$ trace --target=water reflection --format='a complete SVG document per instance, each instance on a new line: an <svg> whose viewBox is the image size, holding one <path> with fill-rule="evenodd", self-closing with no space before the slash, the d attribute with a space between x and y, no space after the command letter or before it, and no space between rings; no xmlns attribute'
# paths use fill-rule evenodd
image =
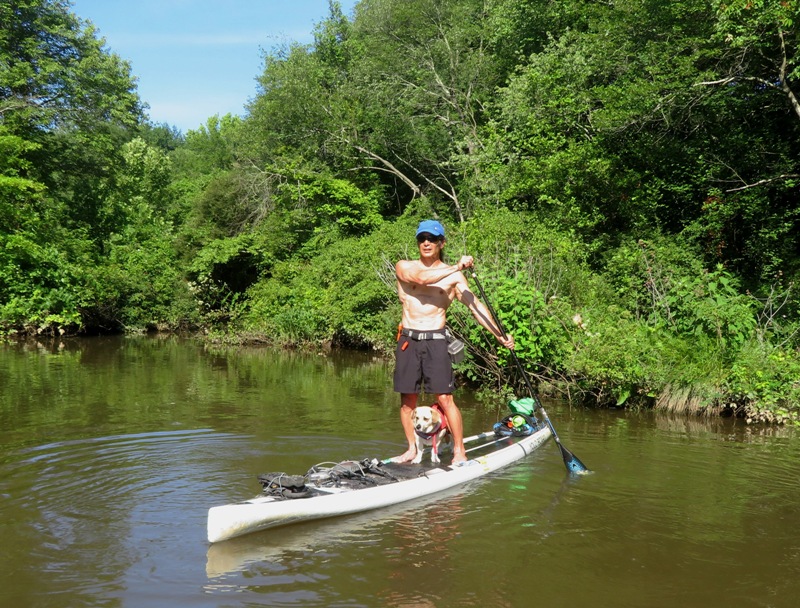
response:
<svg viewBox="0 0 800 608"><path fill-rule="evenodd" d="M380 552L384 562L379 568L386 588L375 589L378 605L386 606L426 605L419 602L425 598L413 589L424 588L429 576L432 583L449 568L442 561L452 559L454 568L460 556L448 556L448 544L460 534L460 517L463 512L462 501L478 484L473 484L472 488L447 490L438 499L429 497L375 511L318 522L309 522L271 530L211 545L208 549L206 571L209 580L205 590L214 594L253 588L255 579L260 593L267 595L272 606L289 599L321 602L316 605L326 605L325 592L318 590L321 580L293 568L291 564L314 564L315 569L321 562L346 564L348 576L374 578L377 565L356 557L360 551ZM431 591L434 600L442 584L438 583Z"/></svg>

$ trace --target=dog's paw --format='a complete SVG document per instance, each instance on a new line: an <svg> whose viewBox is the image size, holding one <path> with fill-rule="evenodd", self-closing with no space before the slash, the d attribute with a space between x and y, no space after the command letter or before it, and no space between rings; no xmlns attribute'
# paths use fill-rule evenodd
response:
<svg viewBox="0 0 800 608"><path fill-rule="evenodd" d="M410 461L411 464L420 464L422 459L422 455L421 452L418 452L418 454L415 458Z"/></svg>

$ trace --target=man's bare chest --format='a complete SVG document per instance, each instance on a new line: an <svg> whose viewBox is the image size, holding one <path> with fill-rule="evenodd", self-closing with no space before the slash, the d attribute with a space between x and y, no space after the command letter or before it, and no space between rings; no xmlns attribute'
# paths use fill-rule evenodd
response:
<svg viewBox="0 0 800 608"><path fill-rule="evenodd" d="M443 281L439 283L431 285L421 285L406 283L400 283L401 296L414 300L424 305L435 305L445 307L451 303L455 297L455 285L449 282Z"/></svg>

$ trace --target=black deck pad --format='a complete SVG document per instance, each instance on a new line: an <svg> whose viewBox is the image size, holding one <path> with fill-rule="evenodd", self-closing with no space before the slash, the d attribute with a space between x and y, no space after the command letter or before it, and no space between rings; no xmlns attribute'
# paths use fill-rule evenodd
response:
<svg viewBox="0 0 800 608"><path fill-rule="evenodd" d="M375 458L366 458L360 461L353 460L321 463L310 468L304 476L270 473L260 475L259 480L262 484L264 493L277 498L304 498L328 492L333 488L353 490L389 484L422 477L437 469L450 469L450 459L446 457L444 461L435 466L426 454L421 464L385 462ZM470 449L479 451L473 457L494 451L516 442L519 438L509 437L500 437Z"/></svg>
<svg viewBox="0 0 800 608"><path fill-rule="evenodd" d="M410 463L398 463L391 462L380 465L385 472L399 479L410 479L425 475L427 472L437 468L445 468L444 462L437 465L433 465L429 463L414 464Z"/></svg>

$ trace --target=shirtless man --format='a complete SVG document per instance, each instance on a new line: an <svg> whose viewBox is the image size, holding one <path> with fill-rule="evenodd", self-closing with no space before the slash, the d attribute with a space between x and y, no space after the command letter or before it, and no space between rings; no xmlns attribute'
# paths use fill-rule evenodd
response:
<svg viewBox="0 0 800 608"><path fill-rule="evenodd" d="M396 265L397 291L402 307L402 327L396 350L397 361L394 376L394 390L401 394L401 421L409 448L394 462L410 462L416 455L415 433L412 422L412 414L423 386L428 394L435 394L438 402L445 414L453 439L453 465L466 461L461 414L453 399L454 376L445 338L446 311L455 298L466 305L476 320L496 337L499 342L510 349L514 347L514 340L509 334L504 338L501 331L496 327L486 306L472 294L462 270L474 265L472 256L462 256L456 265L447 265L441 260L445 241L444 227L436 220L425 220L420 223L416 233L419 250L419 260L401 260Z"/></svg>

